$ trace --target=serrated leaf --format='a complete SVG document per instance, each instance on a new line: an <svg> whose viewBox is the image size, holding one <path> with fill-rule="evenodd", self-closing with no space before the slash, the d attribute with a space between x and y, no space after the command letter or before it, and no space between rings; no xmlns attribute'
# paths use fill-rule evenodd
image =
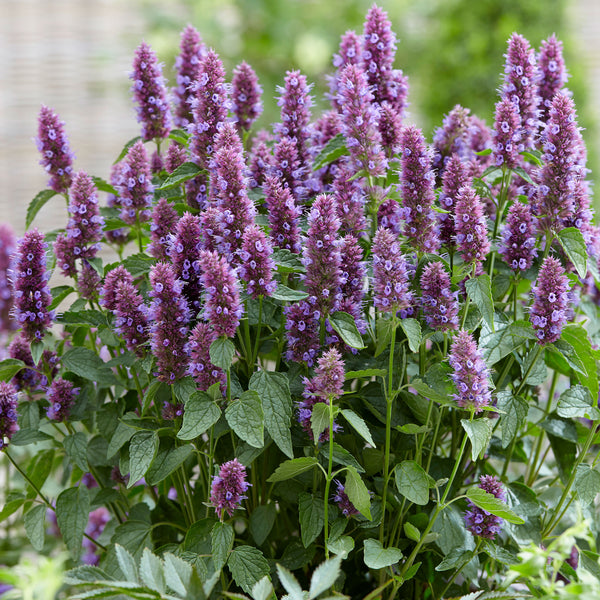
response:
<svg viewBox="0 0 600 600"><path fill-rule="evenodd" d="M491 557L496 560L502 564L509 565L517 564L521 561L516 555L502 547L494 543L487 539L484 548L485 552Z"/></svg>
<svg viewBox="0 0 600 600"><path fill-rule="evenodd" d="M87 525L90 506L89 492L86 486L82 485L80 486L67 489L60 493L56 501L56 512L57 522L65 543L69 552L74 560L78 560L81 552L81 547L84 531Z"/></svg>
<svg viewBox="0 0 600 600"><path fill-rule="evenodd" d="M580 385L576 385L569 388L562 393L558 402L557 411L558 415L564 418L572 418L576 417L594 420L600 419L600 411L597 406L594 406L594 402L588 389Z"/></svg>
<svg viewBox="0 0 600 600"><path fill-rule="evenodd" d="M234 532L233 528L229 523L217 522L213 527L211 534L211 545L213 561L216 569L219 570L223 568L227 561L228 556L233 547L234 537Z"/></svg>
<svg viewBox="0 0 600 600"><path fill-rule="evenodd" d="M592 397L598 397L599 385L596 363L598 356L593 349L587 332L581 324L570 324L563 328L561 337L562 341L570 344L585 367L586 373L578 373L577 377L583 385L589 389Z"/></svg>
<svg viewBox="0 0 600 600"><path fill-rule="evenodd" d="M417 463L411 460L406 460L396 467L395 472L395 480L398 491L412 503L423 506L429 503L429 479L424 469Z"/></svg>
<svg viewBox="0 0 600 600"><path fill-rule="evenodd" d="M318 464L318 460L314 457L302 457L285 461L279 465L272 475L267 480L267 482L273 483L286 480L295 477L295 476L312 468Z"/></svg>
<svg viewBox="0 0 600 600"><path fill-rule="evenodd" d="M492 436L494 425L490 419L484 417L470 421L466 419L461 419L461 423L471 443L471 455L473 462L482 457L487 449Z"/></svg>
<svg viewBox="0 0 600 600"><path fill-rule="evenodd" d="M515 396L508 390L502 390L497 393L497 408L504 412L501 416L502 432L502 447L506 449L515 437L519 429L524 423L528 410L528 405L522 398Z"/></svg>
<svg viewBox="0 0 600 600"><path fill-rule="evenodd" d="M119 568L128 582L138 584L139 582L137 565L134 558L124 547L119 544L115 544L115 551L117 558Z"/></svg>
<svg viewBox="0 0 600 600"><path fill-rule="evenodd" d="M526 170L521 167L516 166L511 169L517 174L528 183L532 185L536 185L530 175Z"/></svg>
<svg viewBox="0 0 600 600"><path fill-rule="evenodd" d="M441 393L435 390L419 379L415 379L410 382L410 387L414 388L419 394L425 398L433 401L443 405L448 404L452 401L448 396Z"/></svg>
<svg viewBox="0 0 600 600"><path fill-rule="evenodd" d="M340 464L344 466L351 466L355 468L358 472L363 473L366 471L364 469L352 454L347 450L335 442L333 442L333 459L335 463Z"/></svg>
<svg viewBox="0 0 600 600"><path fill-rule="evenodd" d="M340 573L341 557L338 556L328 560L318 566L313 573L311 580L309 591L309 599L311 600L315 598L325 591L332 587Z"/></svg>
<svg viewBox="0 0 600 600"><path fill-rule="evenodd" d="M377 357L389 346L392 332L397 325L399 321L391 319L380 318L376 322L376 347L374 356Z"/></svg>
<svg viewBox="0 0 600 600"><path fill-rule="evenodd" d="M160 558L152 553L147 547L143 551L139 568L140 576L143 583L149 588L161 594L165 594L166 588L163 563Z"/></svg>
<svg viewBox="0 0 600 600"><path fill-rule="evenodd" d="M226 371L230 368L235 354L235 346L229 338L225 337L218 337L211 345L209 351L212 364Z"/></svg>
<svg viewBox="0 0 600 600"><path fill-rule="evenodd" d="M569 227L559 231L557 235L558 240L566 254L575 267L580 278L584 279L587 274L587 250L585 241L580 230L574 227Z"/></svg>
<svg viewBox="0 0 600 600"><path fill-rule="evenodd" d="M434 569L439 572L455 569L461 565L465 565L473 558L474 554L473 550L468 550L461 547L451 550L450 552Z"/></svg>
<svg viewBox="0 0 600 600"><path fill-rule="evenodd" d="M299 496L299 517L301 532L301 537L304 547L307 548L320 534L323 528L324 522L324 507L322 499L310 494L302 492Z"/></svg>
<svg viewBox="0 0 600 600"><path fill-rule="evenodd" d="M478 487L470 487L466 494L467 498L473 502L476 506L493 514L511 523L520 525L526 522L511 510L507 504L493 495Z"/></svg>
<svg viewBox="0 0 600 600"><path fill-rule="evenodd" d="M361 349L365 347L362 337L356 325L356 322L354 317L348 313L342 311L338 311L328 316L329 322L333 328L340 336L345 344L356 349Z"/></svg>
<svg viewBox="0 0 600 600"><path fill-rule="evenodd" d="M340 555L343 557L348 556L355 546L354 540L351 536L347 535L343 535L332 541L328 541L328 548L330 552L336 555Z"/></svg>
<svg viewBox="0 0 600 600"><path fill-rule="evenodd" d="M44 546L45 522L45 518L47 509L44 504L33 506L24 516L24 525L26 534L33 547L36 551L41 552Z"/></svg>
<svg viewBox="0 0 600 600"><path fill-rule="evenodd" d="M304 593L300 585L292 573L287 569L278 563L276 566L279 579L282 585L288 593L291 600L304 600Z"/></svg>
<svg viewBox="0 0 600 600"><path fill-rule="evenodd" d="M135 278L139 276L147 274L152 266L156 263L155 259L143 253L136 253L138 254L131 255L125 258L121 263L126 270Z"/></svg>
<svg viewBox="0 0 600 600"><path fill-rule="evenodd" d="M348 466L346 472L345 491L350 501L361 514L369 520L372 520L370 508L371 502L369 492L360 475L354 467Z"/></svg>
<svg viewBox="0 0 600 600"><path fill-rule="evenodd" d="M482 331L478 344L488 365L492 366L506 356L519 347L527 340L535 340L536 338L530 323L525 321L515 321L509 325L503 326L496 326L496 332L486 331Z"/></svg>
<svg viewBox="0 0 600 600"><path fill-rule="evenodd" d="M25 229L29 229L33 221L38 213L49 200L58 193L53 190L47 190L49 189L41 191L33 198L28 207L26 215Z"/></svg>
<svg viewBox="0 0 600 600"><path fill-rule="evenodd" d="M260 448L264 447L264 417L262 405L258 393L251 390L242 393L240 398L231 402L227 407L225 413L227 421L237 435L243 440L253 447Z"/></svg>
<svg viewBox="0 0 600 600"><path fill-rule="evenodd" d="M292 289L282 284L279 284L276 289L270 296L275 299L286 302L296 302L304 299L308 297L308 293L301 291Z"/></svg>
<svg viewBox="0 0 600 600"><path fill-rule="evenodd" d="M377 540L373 539L366 539L364 542L364 560L366 565L370 568L375 569L379 569L396 564L401 559L403 555L401 550L395 547L383 548L382 544Z"/></svg>
<svg viewBox="0 0 600 600"><path fill-rule="evenodd" d="M416 319L410 318L405 319L400 319L399 324L403 330L407 338L410 350L415 353L419 351L422 336L420 323Z"/></svg>
<svg viewBox="0 0 600 600"><path fill-rule="evenodd" d="M257 506L251 513L249 523L249 529L252 536L257 545L261 546L267 538L273 527L276 517L276 511L275 504L269 502L269 504Z"/></svg>
<svg viewBox="0 0 600 600"><path fill-rule="evenodd" d="M578 354L574 347L565 340L560 339L555 342L546 346L546 350L553 352L557 352L559 357L565 361L571 369L572 368L577 373L586 376L588 375L585 363Z"/></svg>
<svg viewBox="0 0 600 600"><path fill-rule="evenodd" d="M21 370L26 367L25 363L23 361L16 359L9 358L0 362L0 381L4 382L9 381Z"/></svg>
<svg viewBox="0 0 600 600"><path fill-rule="evenodd" d="M111 459L131 438L135 433L135 429L120 421L117 425L107 449L107 459Z"/></svg>
<svg viewBox="0 0 600 600"><path fill-rule="evenodd" d="M185 162L174 170L158 189L160 191L170 189L179 185L201 174L203 171L199 166L192 162Z"/></svg>
<svg viewBox="0 0 600 600"><path fill-rule="evenodd" d="M600 473L586 464L581 464L577 467L574 485L575 489L579 497L581 503L586 506L592 503L600 491Z"/></svg>
<svg viewBox="0 0 600 600"><path fill-rule="evenodd" d="M187 444L179 447L164 446L166 447L160 447L155 459L152 462L146 473L145 478L149 485L156 485L165 479L189 458L194 452L194 448L192 444Z"/></svg>
<svg viewBox="0 0 600 600"><path fill-rule="evenodd" d="M377 447L372 437L367 425L363 419L353 411L349 409L341 409L341 413L347 421L363 439L373 447Z"/></svg>
<svg viewBox="0 0 600 600"><path fill-rule="evenodd" d="M87 458L88 438L83 432L77 432L66 437L63 442L65 449L67 455L73 463L77 465L83 472L87 472L89 469Z"/></svg>
<svg viewBox="0 0 600 600"><path fill-rule="evenodd" d="M324 402L317 402L313 405L311 417L311 430L313 434L313 439L317 442L320 438L323 432L329 429L329 405Z"/></svg>
<svg viewBox="0 0 600 600"><path fill-rule="evenodd" d="M44 350L44 346L43 342L38 340L33 340L35 341L31 342L30 348L33 361L34 364L37 365L39 364Z"/></svg>
<svg viewBox="0 0 600 600"><path fill-rule="evenodd" d="M189 583L190 578L192 573L192 569L191 565L180 558L170 553L166 553L163 558L164 560L164 567L165 581L168 587L181 597L185 596Z"/></svg>
<svg viewBox="0 0 600 600"><path fill-rule="evenodd" d="M470 299L478 308L484 320L493 331L494 329L494 303L492 293L490 276L486 273L481 275L467 280L465 286L468 295Z"/></svg>
<svg viewBox="0 0 600 600"><path fill-rule="evenodd" d="M287 249L275 248L272 255L272 258L277 268L280 273L305 273L305 268L301 261L301 256Z"/></svg>
<svg viewBox="0 0 600 600"><path fill-rule="evenodd" d="M252 589L251 595L254 600L268 600L272 596L273 592L273 587L268 576L265 576L254 585Z"/></svg>
<svg viewBox="0 0 600 600"><path fill-rule="evenodd" d="M158 433L154 431L137 431L130 440L129 453L130 478L127 484L127 489L136 484L145 474L157 453L159 445Z"/></svg>
<svg viewBox="0 0 600 600"><path fill-rule="evenodd" d="M337 134L336 136L329 140L316 157L313 163L312 170L316 171L324 167L333 162L342 156L347 155L349 152L346 146L346 137L342 134Z"/></svg>
<svg viewBox="0 0 600 600"><path fill-rule="evenodd" d="M173 391L177 399L184 404L187 403L189 399L197 390L196 384L192 377L186 376L176 381L173 385Z"/></svg>
<svg viewBox="0 0 600 600"><path fill-rule="evenodd" d="M62 365L66 370L70 371L79 376L98 383L105 387L116 384L117 382L111 370L107 368L101 358L90 349L83 347L76 347L67 351L61 359Z"/></svg>
<svg viewBox="0 0 600 600"><path fill-rule="evenodd" d="M235 581L246 593L250 594L254 585L264 577L269 575L269 564L259 549L244 545L237 547L230 553L227 564Z"/></svg>
<svg viewBox="0 0 600 600"><path fill-rule="evenodd" d="M190 397L185 406L182 426L176 437L183 440L191 440L196 438L204 433L219 420L221 413L220 409L212 399L204 392L197 392Z"/></svg>
<svg viewBox="0 0 600 600"><path fill-rule="evenodd" d="M98 191L108 193L117 196L119 195L118 190L101 177L97 176L92 176L91 178L94 184Z"/></svg>

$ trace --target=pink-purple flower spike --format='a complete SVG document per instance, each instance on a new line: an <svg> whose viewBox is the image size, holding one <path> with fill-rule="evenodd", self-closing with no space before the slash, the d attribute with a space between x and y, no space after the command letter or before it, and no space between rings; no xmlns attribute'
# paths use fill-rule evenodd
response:
<svg viewBox="0 0 600 600"><path fill-rule="evenodd" d="M17 407L18 393L14 386L8 382L0 382L0 451L5 449L13 436L19 428L17 424Z"/></svg>
<svg viewBox="0 0 600 600"><path fill-rule="evenodd" d="M74 387L73 383L67 380L60 378L54 379L47 392L47 397L49 404L46 414L48 418L53 421L65 421L69 416L76 397L79 393L79 389Z"/></svg>
<svg viewBox="0 0 600 600"><path fill-rule="evenodd" d="M193 377L199 390L205 391L209 389L214 383L221 383L221 389L225 391L226 381L226 375L223 370L213 365L210 359L210 347L213 341L217 340L217 336L210 324L203 322L199 322L192 330L190 334L190 338L186 346L186 351L189 356L188 374Z"/></svg>
<svg viewBox="0 0 600 600"><path fill-rule="evenodd" d="M300 207L296 205L294 198L289 188L284 188L276 177L267 177L264 184L265 198L265 204L267 208L270 228L270 235L274 246L299 254L301 250L300 231L299 223L301 212Z"/></svg>
<svg viewBox="0 0 600 600"><path fill-rule="evenodd" d="M234 69L233 73L231 98L232 110L237 119L237 124L241 131L249 131L253 124L258 118L262 114L263 108L261 100L262 88L259 84L257 75L250 65L244 61Z"/></svg>
<svg viewBox="0 0 600 600"><path fill-rule="evenodd" d="M426 321L430 328L440 331L445 331L458 329L458 293L451 291L450 275L445 270L441 262L431 262L423 270L420 282L422 294L421 303Z"/></svg>
<svg viewBox="0 0 600 600"><path fill-rule="evenodd" d="M456 236L456 247L462 256L465 263L482 264L490 250L491 246L487 233L487 222L482 201L473 188L468 185L461 188L457 197L454 216Z"/></svg>
<svg viewBox="0 0 600 600"><path fill-rule="evenodd" d="M139 357L143 357L146 353L146 349L144 345L148 340L148 311L141 295L132 283L126 280L118 282L116 289L116 296L114 312L115 316L115 320L114 324L116 332L124 339L128 349L136 353Z"/></svg>
<svg viewBox="0 0 600 600"><path fill-rule="evenodd" d="M164 198L160 198L154 207L151 218L150 231L150 237L151 241L145 249L152 257L164 262L169 260L169 236L174 233L179 219L178 213L170 202Z"/></svg>
<svg viewBox="0 0 600 600"><path fill-rule="evenodd" d="M128 151L118 172L118 181L117 186L120 192L121 206L121 218L129 224L146 221L150 218L150 209L153 197L153 188L151 177L150 161L144 145L141 141L137 141Z"/></svg>
<svg viewBox="0 0 600 600"><path fill-rule="evenodd" d="M454 213L459 190L464 186L471 182L470 171L470 164L462 160L457 153L451 155L445 167L442 178L442 188L439 197L439 201L442 208L449 213L439 213L439 234L441 243L447 247L454 248L455 242L455 228Z"/></svg>
<svg viewBox="0 0 600 600"><path fill-rule="evenodd" d="M540 79L538 85L538 91L540 98L540 120L545 123L548 118L548 113L554 96L564 88L568 78L568 74L565 65L562 53L562 42L558 40L553 33L547 40L542 41L540 50L538 56L538 62L540 74Z"/></svg>
<svg viewBox="0 0 600 600"><path fill-rule="evenodd" d="M0 223L0 333L14 330L17 325L15 321L10 314L13 306L13 290L10 283L9 274L11 257L16 249L17 241L15 234L11 226L6 223Z"/></svg>
<svg viewBox="0 0 600 600"><path fill-rule="evenodd" d="M246 469L236 458L221 465L218 476L213 477L210 500L220 520L222 520L225 512L231 517L239 506L242 500L246 498L245 493L251 485L246 482Z"/></svg>
<svg viewBox="0 0 600 600"><path fill-rule="evenodd" d="M498 249L500 255L513 271L517 272L524 271L530 268L537 253L537 249L535 248L537 228L529 206L516 201L509 209L502 235L502 239Z"/></svg>
<svg viewBox="0 0 600 600"><path fill-rule="evenodd" d="M465 514L465 523L467 528L473 535L491 540L494 540L496 535L500 534L503 519L477 506L468 499L469 510ZM480 477L479 488L483 490L506 503L506 492L501 482L497 476L485 475Z"/></svg>
<svg viewBox="0 0 600 600"><path fill-rule="evenodd" d="M254 298L261 296L271 296L277 286L277 282L273 280L273 272L275 268L275 263L272 257L273 249L265 233L256 225L251 225L245 230L242 241L242 247L239 254L241 261L239 272L241 280L246 281L248 294Z"/></svg>

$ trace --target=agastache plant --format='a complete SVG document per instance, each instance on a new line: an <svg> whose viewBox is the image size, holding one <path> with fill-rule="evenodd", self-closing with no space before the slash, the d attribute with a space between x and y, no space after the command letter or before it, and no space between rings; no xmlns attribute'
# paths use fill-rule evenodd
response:
<svg viewBox="0 0 600 600"><path fill-rule="evenodd" d="M262 88L258 82L258 77L250 65L244 61L234 69L233 74L231 93L231 108L237 119L237 124L240 131L249 131L253 124L258 118L262 114L263 108L261 100Z"/></svg>
<svg viewBox="0 0 600 600"><path fill-rule="evenodd" d="M246 499L245 493L248 489L250 484L246 480L246 469L236 458L221 465L218 475L213 478L212 482L210 500L220 520L222 520L225 513L232 516L243 500Z"/></svg>
<svg viewBox="0 0 600 600"><path fill-rule="evenodd" d="M0 222L0 332L8 332L16 329L16 324L10 315L13 303L13 291L10 284L9 273L11 256L15 252L17 239L11 226Z"/></svg>
<svg viewBox="0 0 600 600"><path fill-rule="evenodd" d="M468 530L475 536L494 540L497 535L501 532L503 521L501 517L495 515L476 505L469 500L469 509L465 514L465 523ZM479 488L499 499L506 503L506 492L502 483L497 476L487 475L480 476Z"/></svg>
<svg viewBox="0 0 600 600"><path fill-rule="evenodd" d="M538 84L538 93L540 97L540 118L541 122L546 122L548 117L548 112L554 96L564 88L568 78L568 73L566 69L562 53L563 45L553 33L547 40L543 40L537 58L540 78Z"/></svg>
<svg viewBox="0 0 600 600"><path fill-rule="evenodd" d="M0 382L0 450L4 450L8 445L12 437L19 429L17 422L17 408L18 392L10 382Z"/></svg>

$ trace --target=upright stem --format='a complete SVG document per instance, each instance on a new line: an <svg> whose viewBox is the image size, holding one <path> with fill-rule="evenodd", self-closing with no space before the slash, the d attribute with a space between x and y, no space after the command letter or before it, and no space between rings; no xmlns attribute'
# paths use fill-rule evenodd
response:
<svg viewBox="0 0 600 600"><path fill-rule="evenodd" d="M324 494L324 532L325 552L326 558L329 558L328 539L328 507L330 483L332 479L333 461L333 427L334 423L333 408L333 397L330 397L328 406L329 408L329 426L328 430L329 434L328 455L328 468Z"/></svg>

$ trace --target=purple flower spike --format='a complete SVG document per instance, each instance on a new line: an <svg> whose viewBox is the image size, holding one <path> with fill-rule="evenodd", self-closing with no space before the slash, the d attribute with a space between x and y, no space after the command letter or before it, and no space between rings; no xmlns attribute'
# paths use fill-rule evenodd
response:
<svg viewBox="0 0 600 600"><path fill-rule="evenodd" d="M461 330L453 340L449 357L449 363L453 370L452 378L458 391L453 396L459 407L471 410L476 414L482 411L484 407L490 406L491 398L489 372L477 343L471 334L465 330Z"/></svg>
<svg viewBox="0 0 600 600"><path fill-rule="evenodd" d="M496 535L500 533L503 519L488 512L478 507L468 499L469 510L465 514L465 523L468 530L475 536L493 540ZM501 482L497 476L484 475L480 477L479 488L491 494L502 501L506 503L506 493Z"/></svg>
<svg viewBox="0 0 600 600"><path fill-rule="evenodd" d="M363 260L363 251L356 238L351 235L347 235L341 240L340 251L342 258L342 269L341 286L340 291L346 306L355 305L359 313L364 295L364 282L366 275L366 265ZM354 312L343 309L352 314Z"/></svg>
<svg viewBox="0 0 600 600"><path fill-rule="evenodd" d="M538 57L538 62L540 73L540 80L538 84L538 91L540 98L540 120L545 123L548 118L548 112L555 95L564 88L568 78L568 74L565 65L562 53L562 42L558 40L553 33L547 40L542 41L540 51Z"/></svg>
<svg viewBox="0 0 600 600"><path fill-rule="evenodd" d="M169 246L168 242L170 234L174 233L179 218L178 214L173 205L164 198L160 198L153 209L150 228L150 235L151 241L145 250L153 257L160 261L165 262L169 260Z"/></svg>
<svg viewBox="0 0 600 600"><path fill-rule="evenodd" d="M54 379L47 392L47 397L49 404L46 413L49 420L56 421L64 421L70 416L71 409L75 402L75 396L79 393L79 389L74 387L73 382L59 378Z"/></svg>
<svg viewBox="0 0 600 600"><path fill-rule="evenodd" d="M66 193L72 183L72 165L74 156L70 149L67 137L64 130L64 124L59 117L51 108L42 105L38 120L38 136L35 141L38 149L42 156L40 163L51 177L48 184L51 189L58 193Z"/></svg>
<svg viewBox="0 0 600 600"><path fill-rule="evenodd" d="M571 300L569 281L560 262L552 256L548 256L544 260L540 269L536 284L533 290L534 301L530 311L530 320L537 336L539 344L544 345L554 342L560 338L562 330L568 319L568 311Z"/></svg>
<svg viewBox="0 0 600 600"><path fill-rule="evenodd" d="M367 228L367 220L365 214L365 196L359 181L357 180L352 180L353 170L347 162L339 166L332 184L332 192L337 204L337 214L340 221L340 234L349 234L359 238L363 236Z"/></svg>
<svg viewBox="0 0 600 600"><path fill-rule="evenodd" d="M439 198L440 204L443 209L450 212L439 214L440 231L440 239L443 245L453 248L455 243L455 229L454 214L456 201L460 188L471 183L469 163L463 162L458 154L453 154L448 161L444 170L442 178L442 189Z"/></svg>
<svg viewBox="0 0 600 600"><path fill-rule="evenodd" d="M389 230L396 235L400 235L402 229L402 225L401 221L402 217L402 210L400 205L396 199L392 198L387 198L379 205L377 215L377 221L378 227L383 227Z"/></svg>
<svg viewBox="0 0 600 600"><path fill-rule="evenodd" d="M188 333L188 325L190 318L190 310L182 291L184 282L176 278L173 267L165 263L159 263L150 269L150 282L152 289L149 294L153 299L148 315L148 319L151 324L150 328L151 350L156 359L156 364L158 371L156 375L160 381L171 384L185 375L187 368L187 362L184 348Z"/></svg>
<svg viewBox="0 0 600 600"><path fill-rule="evenodd" d="M431 153L427 147L421 130L413 126L408 126L402 131L401 140L402 156L401 163L402 167L400 185L403 202L403 216L405 221L404 234L415 249L422 252L434 252L440 247L437 229L437 219L433 209L433 203L435 199L434 188L434 174L432 168L432 162Z"/></svg>
<svg viewBox="0 0 600 600"><path fill-rule="evenodd" d="M258 135L253 139L252 148L250 153L249 162L250 178L248 184L252 188L259 187L263 185L266 177L273 167L273 157L270 149L268 145L268 139L264 139L265 136Z"/></svg>
<svg viewBox="0 0 600 600"><path fill-rule="evenodd" d="M508 99L516 105L520 116L520 122L523 133L523 142L525 149L533 148L534 138L539 126L539 114L538 107L540 100L537 89L539 73L536 61L535 51L531 48L529 42L519 34L514 33L508 41L508 49L505 57L504 84L502 88L503 98Z"/></svg>
<svg viewBox="0 0 600 600"><path fill-rule="evenodd" d="M379 128L379 114L377 109L373 104L374 98L369 86L367 75L357 65L348 64L340 74L338 101L341 107L343 131L348 149L357 169L362 169L372 177L381 177L385 172L387 162L382 149L382 140Z"/></svg>
<svg viewBox="0 0 600 600"><path fill-rule="evenodd" d="M289 189L297 203L302 203L306 196L307 190L304 184L304 170L301 166L295 142L290 138L284 137L275 145L273 155L271 167L268 174L277 178L281 183L283 187Z"/></svg>
<svg viewBox="0 0 600 600"><path fill-rule="evenodd" d="M214 477L212 483L210 500L220 520L222 520L225 512L231 517L236 509L246 497L244 494L248 489L250 484L246 482L246 469L236 458L223 464L220 468L219 475Z"/></svg>
<svg viewBox="0 0 600 600"><path fill-rule="evenodd" d="M428 326L439 331L458 330L458 293L451 291L450 277L444 268L441 262L430 262L423 270L420 281L422 293L421 302L423 310Z"/></svg>
<svg viewBox="0 0 600 600"><path fill-rule="evenodd" d="M120 282L126 282L131 285L133 285L133 279L131 275L124 266L120 265L108 272L105 277L104 285L101 290L100 295L102 306L110 312L114 312L116 307L117 295L117 287Z"/></svg>
<svg viewBox="0 0 600 600"><path fill-rule="evenodd" d="M304 279L306 290L309 295L309 301L314 304L314 309L319 313L319 317L325 317L336 310L341 297L340 293L342 260L338 235L340 221L337 216L337 208L335 198L330 195L322 194L316 198L308 217L308 229L306 243L304 249L302 262L306 268Z"/></svg>
<svg viewBox="0 0 600 600"><path fill-rule="evenodd" d="M244 61L234 69L232 81L232 111L236 115L238 127L242 130L249 131L252 125L262 113L263 109L261 97L263 91L258 82L258 78L252 67Z"/></svg>
<svg viewBox="0 0 600 600"><path fill-rule="evenodd" d="M240 255L241 262L239 274L241 279L247 283L247 292L254 298L261 296L271 296L277 286L277 282L272 279L275 263L271 256L273 251L272 247L264 232L256 225L252 225L245 230Z"/></svg>
<svg viewBox="0 0 600 600"><path fill-rule="evenodd" d="M433 146L434 152L433 165L437 172L439 178L442 176L448 162L453 155L457 155L462 159L470 159L472 152L470 146L470 110L457 104L448 114L444 116L443 122L441 127L436 128L433 135Z"/></svg>
<svg viewBox="0 0 600 600"><path fill-rule="evenodd" d="M15 234L11 226L7 223L0 223L0 333L14 330L17 325L10 313L13 305L13 290L9 280L9 273L11 257L15 251L17 242Z"/></svg>
<svg viewBox="0 0 600 600"><path fill-rule="evenodd" d="M12 340L8 348L9 357L14 359L21 360L28 368L23 369L14 376L11 381L18 391L25 390L34 390L40 384L40 374L34 370L35 366L33 360L29 343L23 335L16 335Z"/></svg>
<svg viewBox="0 0 600 600"><path fill-rule="evenodd" d="M465 263L482 263L485 259L490 250L491 245L487 235L487 225L482 202L480 198L472 187L468 185L461 188L457 197L454 216L456 236L456 247L461 254Z"/></svg>
<svg viewBox="0 0 600 600"><path fill-rule="evenodd" d="M142 137L145 142L154 139L163 139L168 136L171 128L171 121L165 80L162 74L162 68L155 53L146 42L142 42L135 52L133 64L133 71L130 76L133 82L131 90L137 105L137 118L142 127Z"/></svg>
<svg viewBox="0 0 600 600"><path fill-rule="evenodd" d="M386 157L390 159L399 152L401 143L402 121L401 116L391 104L386 103L382 105L380 113L379 129L382 140L382 146L385 151Z"/></svg>
<svg viewBox="0 0 600 600"><path fill-rule="evenodd" d="M226 258L214 252L202 251L200 255L200 263L202 272L201 279L205 289L204 317L212 326L217 337L225 336L230 338L235 335L243 310L240 299L239 282L236 276L236 272L230 267Z"/></svg>
<svg viewBox="0 0 600 600"><path fill-rule="evenodd" d="M524 271L530 268L534 259L537 255L537 251L535 247L537 228L532 216L531 211L529 206L516 201L509 209L505 225L503 231L501 244L499 245L498 252L513 271L517 272Z"/></svg>
<svg viewBox="0 0 600 600"><path fill-rule="evenodd" d="M109 511L104 507L100 507L90 513L88 523L84 532L93 539L97 540L103 532L111 517ZM82 543L84 553L81 559L83 563L89 565L96 566L100 563L99 548L88 538L84 536Z"/></svg>
<svg viewBox="0 0 600 600"><path fill-rule="evenodd" d="M151 174L150 161L143 143L138 140L128 151L123 161L123 165L119 172L119 178L117 186L120 193L122 210L121 217L127 224L146 221L150 218L150 208L153 197L153 186L151 180Z"/></svg>
<svg viewBox="0 0 600 600"><path fill-rule="evenodd" d="M148 322L148 311L145 305L142 297L132 283L125 280L118 283L116 289L116 297L114 313L116 318L114 323L116 332L125 340L127 348L136 353L139 357L143 357L146 353L146 349L143 345L148 341L148 334L147 330Z"/></svg>
<svg viewBox="0 0 600 600"><path fill-rule="evenodd" d="M497 166L506 166L506 168L513 169L519 164L520 159L519 152L524 151L523 138L523 132L519 113L517 105L508 98L504 98L496 104L495 121L493 136L493 150L494 164Z"/></svg>
<svg viewBox="0 0 600 600"><path fill-rule="evenodd" d="M380 227L375 234L372 247L373 261L373 299L374 305L380 312L390 312L394 314L409 308L412 303L412 294L409 289L408 267L405 257L402 255L399 238L388 229Z"/></svg>
<svg viewBox="0 0 600 600"><path fill-rule="evenodd" d="M19 428L17 424L17 407L18 393L14 386L8 382L0 382L0 450L5 449L8 445L9 441Z"/></svg>
<svg viewBox="0 0 600 600"><path fill-rule="evenodd" d="M293 196L289 188L284 188L276 177L267 177L264 184L265 200L270 228L270 236L275 246L299 254L301 250L299 218L300 220L301 210L296 204Z"/></svg>
<svg viewBox="0 0 600 600"><path fill-rule="evenodd" d="M168 147L165 159L165 169L170 175L180 166L188 160L188 157L186 148L177 142L172 140Z"/></svg>
<svg viewBox="0 0 600 600"><path fill-rule="evenodd" d="M11 276L14 287L14 295L15 315L17 322L22 328L24 337L30 342L42 339L46 331L51 325L54 315L54 311L48 311L52 300L50 290L47 284L50 274L46 269L46 251L48 246L44 239L44 235L35 228L25 233L24 237L19 240L16 252L13 256L13 264L11 270Z"/></svg>
<svg viewBox="0 0 600 600"><path fill-rule="evenodd" d="M194 315L200 310L200 297L202 290L202 285L200 279L200 260L202 229L199 217L186 212L177 222L175 233L169 239L169 256L174 268L176 277L184 282L183 293Z"/></svg>
<svg viewBox="0 0 600 600"><path fill-rule="evenodd" d="M189 356L189 361L188 374L193 377L198 389L202 391L208 390L214 383L220 383L223 392L226 387L226 375L223 370L213 365L211 361L209 352L212 342L216 340L217 336L211 326L208 323L200 322L193 328L190 335L190 339L186 346L186 351Z"/></svg>
<svg viewBox="0 0 600 600"><path fill-rule="evenodd" d="M349 517L360 514L359 512L350 500L348 496L345 491L345 487L340 481L334 480L336 487L336 492L333 494L332 499L338 506L344 516Z"/></svg>
<svg viewBox="0 0 600 600"><path fill-rule="evenodd" d="M221 220L222 212L216 207L210 206L200 214L200 219L202 227L202 234L201 245L203 250L214 251L218 251L218 246L219 242L222 238L222 225Z"/></svg>
<svg viewBox="0 0 600 600"><path fill-rule="evenodd" d="M176 105L174 121L177 127L186 128L193 120L190 103L192 94L189 87L199 79L203 59L206 54L206 48L197 30L190 24L181 32L180 52L175 61L175 66L177 73L177 86L172 90Z"/></svg>
<svg viewBox="0 0 600 600"><path fill-rule="evenodd" d="M284 310L286 318L286 334L288 345L286 356L287 361L301 362L305 362L308 366L312 366L317 353L320 347L320 327L319 318L315 316L314 306L309 302L305 300L287 306Z"/></svg>
<svg viewBox="0 0 600 600"><path fill-rule="evenodd" d="M96 300L98 297L98 293L101 282L101 278L95 268L90 264L88 260L84 259L82 262L81 269L77 283L77 287L81 297L90 300Z"/></svg>
<svg viewBox="0 0 600 600"><path fill-rule="evenodd" d="M344 67L349 64L359 65L362 57L361 42L361 38L355 31L349 30L341 38L339 52L333 56L333 65L336 69L336 74L333 76L328 76L330 93L327 96L335 110L339 112L341 107L338 101L339 83L339 76Z"/></svg>

